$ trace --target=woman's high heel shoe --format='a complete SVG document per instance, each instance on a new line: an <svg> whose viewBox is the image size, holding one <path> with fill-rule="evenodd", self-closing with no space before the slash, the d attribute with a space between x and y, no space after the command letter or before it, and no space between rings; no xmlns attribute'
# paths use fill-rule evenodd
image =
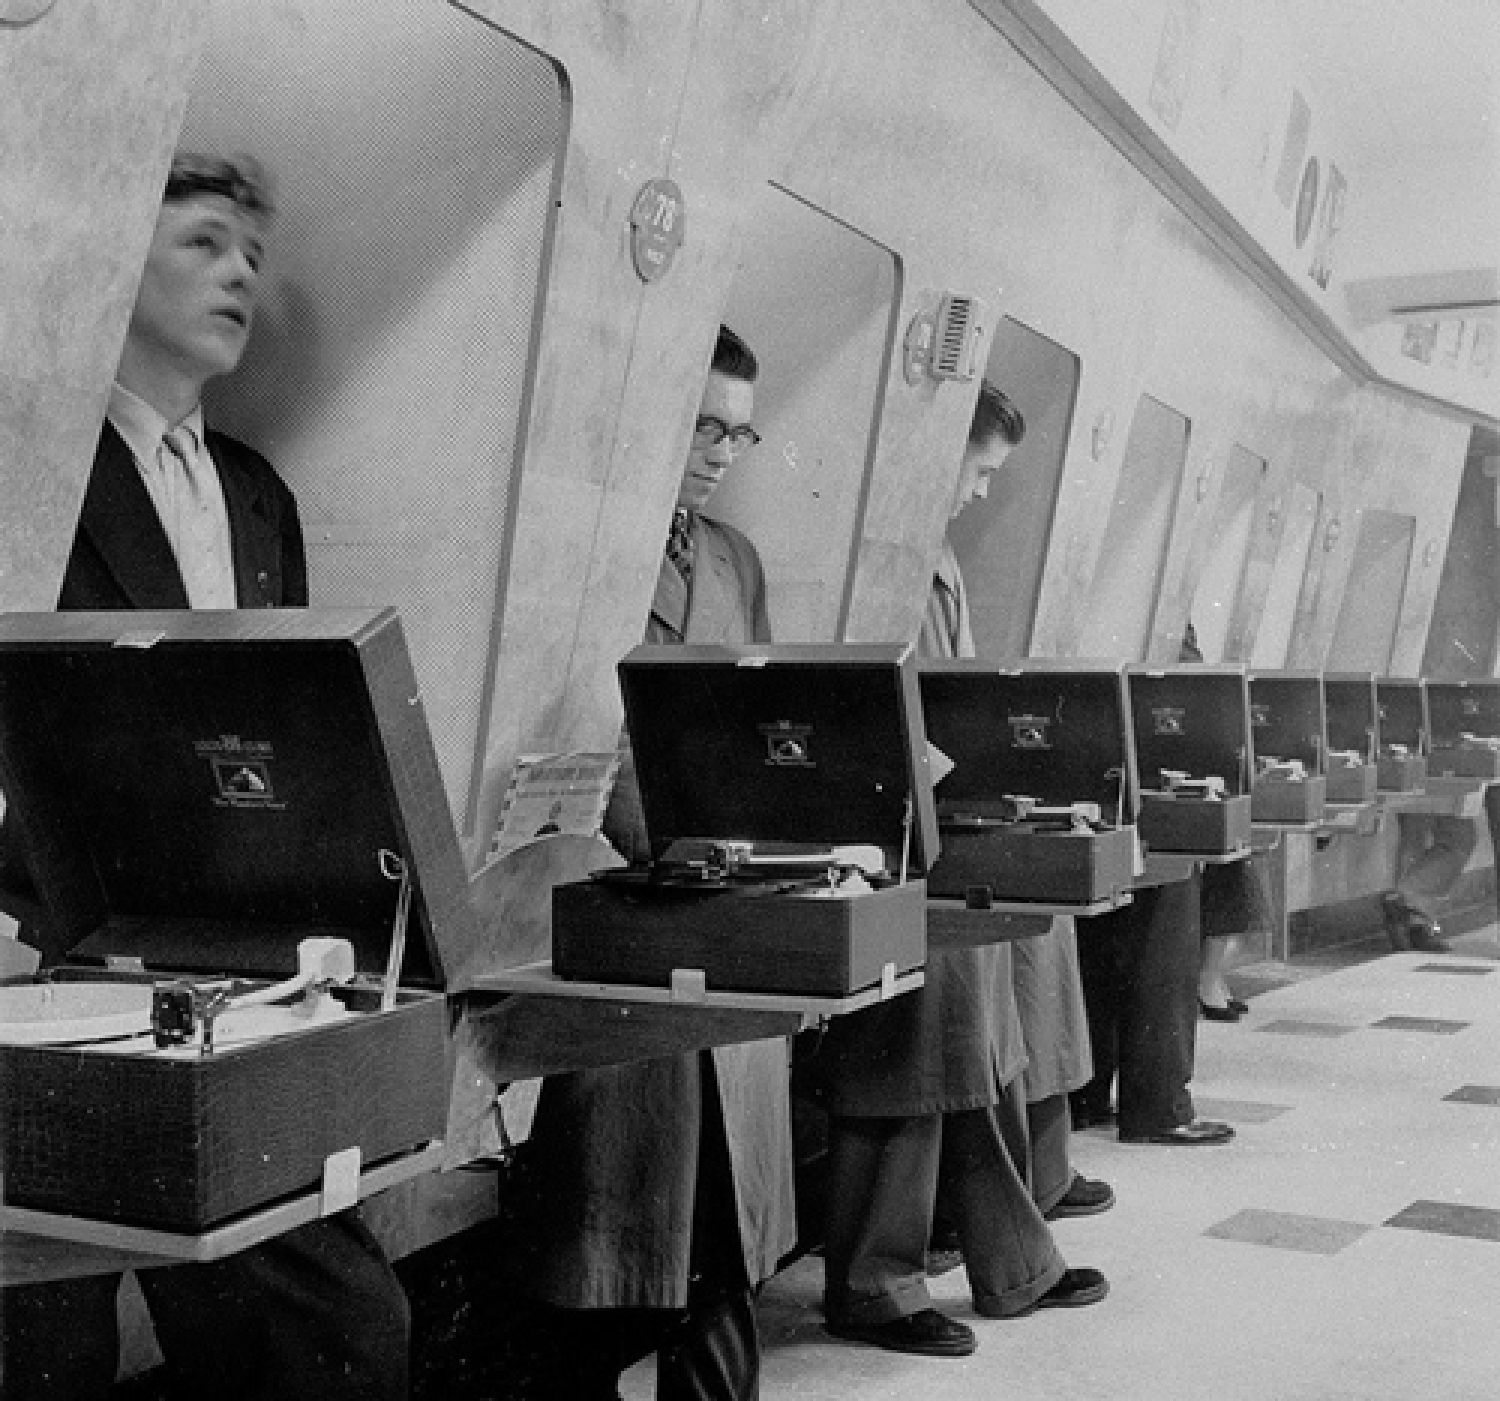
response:
<svg viewBox="0 0 1500 1401"><path fill-rule="evenodd" d="M1200 1013L1206 1020L1222 1022L1238 1022L1242 1014L1238 1012L1230 1005L1218 1006L1206 1002L1199 998Z"/></svg>

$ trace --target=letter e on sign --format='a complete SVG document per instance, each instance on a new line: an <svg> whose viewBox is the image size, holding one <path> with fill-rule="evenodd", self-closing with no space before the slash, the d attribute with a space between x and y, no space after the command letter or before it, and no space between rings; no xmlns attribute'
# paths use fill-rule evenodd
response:
<svg viewBox="0 0 1500 1401"><path fill-rule="evenodd" d="M673 180L663 178L651 180L642 186L633 204L630 217L632 258L636 272L644 282L650 283L664 276L672 264L676 251L683 241L685 225L685 211L682 192Z"/></svg>

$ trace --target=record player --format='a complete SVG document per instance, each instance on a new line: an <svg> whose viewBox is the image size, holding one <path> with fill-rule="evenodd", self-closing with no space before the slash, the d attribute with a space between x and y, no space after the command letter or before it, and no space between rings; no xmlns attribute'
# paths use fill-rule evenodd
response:
<svg viewBox="0 0 1500 1401"><path fill-rule="evenodd" d="M942 852L928 874L929 894L962 898L971 906L1030 901L1082 906L1116 898L1132 886L1137 859L1134 813L1136 782L1122 669L1065 663L1030 664L1003 669L980 661L924 662L920 676L927 739L954 766L935 787Z"/></svg>
<svg viewBox="0 0 1500 1401"><path fill-rule="evenodd" d="M1289 671L1252 672L1248 679L1255 775L1252 787L1252 822L1310 824L1323 820L1328 785L1323 770L1326 745L1323 683L1321 673Z"/></svg>
<svg viewBox="0 0 1500 1401"><path fill-rule="evenodd" d="M31 985L0 989L0 1138L6 1207L193 1237L308 1192L323 1192L327 1210L352 1201L361 1170L394 1163L444 1135L448 1099L447 1024L439 947L476 939L456 837L399 620L390 610L11 614L0 618L0 782L9 801L7 819L68 954Z"/></svg>
<svg viewBox="0 0 1500 1401"><path fill-rule="evenodd" d="M926 957L924 872L938 844L912 649L890 646L642 646L623 659L618 672L652 859L553 891L553 972L575 981L842 997L922 966Z"/></svg>
<svg viewBox="0 0 1500 1401"><path fill-rule="evenodd" d="M1379 677L1376 682L1379 746L1377 758L1378 790L1392 792L1420 792L1424 789L1428 773L1427 755L1430 733L1426 684L1419 678Z"/></svg>
<svg viewBox="0 0 1500 1401"><path fill-rule="evenodd" d="M1482 680L1430 681L1426 683L1431 729L1429 772L1436 776L1500 779L1500 680Z"/></svg>
<svg viewBox="0 0 1500 1401"><path fill-rule="evenodd" d="M1325 735L1328 746L1326 760L1327 801L1337 804L1365 804L1374 802L1378 788L1379 725L1374 675L1368 672L1332 672L1324 674Z"/></svg>
<svg viewBox="0 0 1500 1401"><path fill-rule="evenodd" d="M1244 670L1238 666L1184 664L1163 669L1132 663L1125 668L1136 756L1141 785L1138 821L1139 836L1149 851L1223 855L1248 850L1251 836L1251 797L1248 790L1251 749L1248 687Z"/></svg>

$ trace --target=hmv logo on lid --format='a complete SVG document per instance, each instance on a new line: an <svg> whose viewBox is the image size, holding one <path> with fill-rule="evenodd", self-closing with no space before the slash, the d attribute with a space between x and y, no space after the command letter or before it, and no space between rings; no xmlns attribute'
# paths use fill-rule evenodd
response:
<svg viewBox="0 0 1500 1401"><path fill-rule="evenodd" d="M284 810L285 804L277 799L273 777L274 747L269 741L246 740L234 735L225 735L212 740L201 740L194 743L195 754L209 763L215 786L214 805L220 807Z"/></svg>
<svg viewBox="0 0 1500 1401"><path fill-rule="evenodd" d="M1180 737L1186 734L1186 710L1179 706L1161 706L1152 708L1153 731L1155 735L1165 737Z"/></svg>
<svg viewBox="0 0 1500 1401"><path fill-rule="evenodd" d="M766 766L806 768L817 767L811 752L812 725L779 721L757 726L766 743Z"/></svg>

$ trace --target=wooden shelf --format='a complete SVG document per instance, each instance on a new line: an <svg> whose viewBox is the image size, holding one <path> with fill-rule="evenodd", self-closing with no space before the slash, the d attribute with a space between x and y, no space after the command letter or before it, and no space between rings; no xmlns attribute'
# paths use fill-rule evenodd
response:
<svg viewBox="0 0 1500 1401"><path fill-rule="evenodd" d="M31 1282L181 1263L203 1263L223 1258L328 1215L321 1190L314 1190L196 1234L176 1233L0 1204L0 1284ZM443 1160L443 1144L437 1143L366 1169L358 1177L359 1200L420 1175L438 1170ZM23 1237L48 1238L39 1250Z"/></svg>

